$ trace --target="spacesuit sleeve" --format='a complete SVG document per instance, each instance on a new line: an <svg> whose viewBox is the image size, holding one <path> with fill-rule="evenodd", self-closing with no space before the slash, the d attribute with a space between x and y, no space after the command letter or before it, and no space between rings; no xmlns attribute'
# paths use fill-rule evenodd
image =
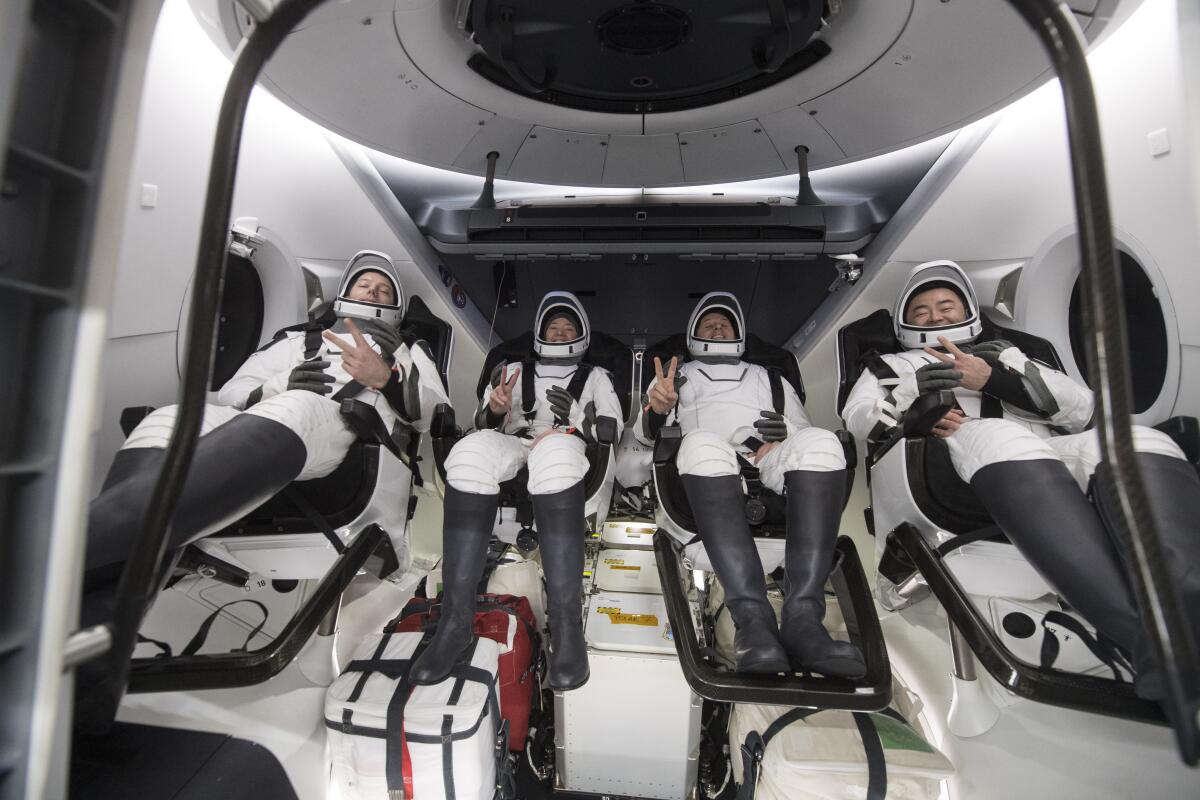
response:
<svg viewBox="0 0 1200 800"><path fill-rule="evenodd" d="M585 408L589 402L595 403L595 417L607 416L615 420L619 426L623 426L624 416L611 374L603 368L594 368L589 376L582 400L582 404Z"/></svg>
<svg viewBox="0 0 1200 800"><path fill-rule="evenodd" d="M783 414L791 426L797 430L801 430L811 427L811 423L807 417L806 413L797 393L789 382L783 380L784 400L784 407Z"/></svg>
<svg viewBox="0 0 1200 800"><path fill-rule="evenodd" d="M880 434L898 425L904 413L917 397L915 370L904 359L889 359L884 355L883 360L896 374L896 378L886 378L887 386L869 369L864 369L855 384L842 410L842 417L847 429L863 443L880 439Z"/></svg>
<svg viewBox="0 0 1200 800"><path fill-rule="evenodd" d="M493 369L488 383L485 388L481 402L473 418L474 427L478 430L489 429L499 429L504 421L506 415L493 413L489 405L490 396L499 383L507 374L507 363L500 363ZM514 402L516 399L516 387L514 387Z"/></svg>
<svg viewBox="0 0 1200 800"><path fill-rule="evenodd" d="M657 377L647 386L647 391L642 400L641 407L633 429L635 438L644 445L653 446L658 430L672 419L675 413L674 408L665 415L658 414L651 409L646 398L651 390L657 383Z"/></svg>
<svg viewBox="0 0 1200 800"><path fill-rule="evenodd" d="M438 369L425 348L424 342L418 341L411 348L402 344L394 354L396 364L400 369L393 373L393 390L384 392L385 398L401 418L406 419L417 431L424 432L429 430L435 408L440 404L450 404L449 396Z"/></svg>
<svg viewBox="0 0 1200 800"><path fill-rule="evenodd" d="M303 353L294 347L294 335L289 335L252 354L233 376L218 392L217 404L246 409L250 396L257 393L255 400L267 398L286 391L290 372L302 361Z"/></svg>
<svg viewBox="0 0 1200 800"><path fill-rule="evenodd" d="M1092 419L1094 408L1094 396L1092 391L1065 374L1045 364L1030 359L1016 347L1010 347L1000 352L999 362L1011 375L1019 380L1020 397L1000 397L1004 402L1006 413L1062 428L1071 433L1083 432Z"/></svg>

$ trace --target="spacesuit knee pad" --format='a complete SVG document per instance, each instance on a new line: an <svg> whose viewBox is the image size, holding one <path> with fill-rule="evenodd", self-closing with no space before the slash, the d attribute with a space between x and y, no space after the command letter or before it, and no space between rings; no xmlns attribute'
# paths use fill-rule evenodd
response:
<svg viewBox="0 0 1200 800"><path fill-rule="evenodd" d="M500 490L499 483L514 476L520 467L520 459L514 459L505 445L505 435L492 430L482 430L469 434L454 445L445 461L446 482L457 491L474 494L498 494Z"/></svg>
<svg viewBox="0 0 1200 800"><path fill-rule="evenodd" d="M1146 426L1135 425L1131 428L1134 448L1138 453L1156 454L1186 460L1186 457L1179 445L1166 433Z"/></svg>
<svg viewBox="0 0 1200 800"><path fill-rule="evenodd" d="M781 443L780 465L783 472L798 470L817 472L828 472L846 469L845 455L841 443L831 431L818 428L808 428L794 433Z"/></svg>
<svg viewBox="0 0 1200 800"><path fill-rule="evenodd" d="M944 440L949 448L953 465L960 478L969 483L976 472L986 466L1001 462L1035 460L1061 460L1059 454L1043 439L1025 427L1012 421L996 418L971 419Z"/></svg>
<svg viewBox="0 0 1200 800"><path fill-rule="evenodd" d="M683 439L675 461L680 475L692 475L702 477L714 477L732 475L738 475L740 471L735 451L732 446L717 435L710 432L697 430L687 434Z"/></svg>
<svg viewBox="0 0 1200 800"><path fill-rule="evenodd" d="M528 465L529 476L528 489L531 495L553 494L564 490L583 480L589 468L584 443L576 436L561 434L545 436L533 448L529 456Z"/></svg>
<svg viewBox="0 0 1200 800"><path fill-rule="evenodd" d="M121 449L140 448L166 448L172 434L178 411L178 405L170 405L154 410L141 421L123 444ZM239 414L240 410L227 406L205 405L201 426L200 435L205 435Z"/></svg>

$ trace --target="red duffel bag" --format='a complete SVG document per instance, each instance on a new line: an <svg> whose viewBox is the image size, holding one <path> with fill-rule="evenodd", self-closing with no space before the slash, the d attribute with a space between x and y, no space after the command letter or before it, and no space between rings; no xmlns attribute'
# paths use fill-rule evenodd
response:
<svg viewBox="0 0 1200 800"><path fill-rule="evenodd" d="M482 594L477 596L473 629L476 634L496 641L501 647L497 677L502 717L509 722L509 750L524 751L534 693L537 689L536 660L539 639L531 606L527 598L504 594ZM441 608L441 600L414 596L405 606L393 630L398 632L433 631L436 627Z"/></svg>

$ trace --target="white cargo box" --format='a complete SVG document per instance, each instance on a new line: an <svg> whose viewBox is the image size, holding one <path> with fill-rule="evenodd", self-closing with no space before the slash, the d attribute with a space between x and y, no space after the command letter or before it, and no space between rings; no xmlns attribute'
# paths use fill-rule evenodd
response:
<svg viewBox="0 0 1200 800"><path fill-rule="evenodd" d="M604 547L609 548L616 548L653 550L653 539L656 527L653 523L636 521L610 521L606 522L601 532L601 540Z"/></svg>
<svg viewBox="0 0 1200 800"><path fill-rule="evenodd" d="M598 590L605 591L662 594L655 554L649 550L613 549L600 550L595 572L595 585Z"/></svg>
<svg viewBox="0 0 1200 800"><path fill-rule="evenodd" d="M589 646L597 650L661 654L675 657L676 651L664 600L661 595L606 592L599 592L591 596L585 622L585 637Z"/></svg>
<svg viewBox="0 0 1200 800"><path fill-rule="evenodd" d="M688 687L676 657L657 654L589 651L591 677L582 688L555 695L556 789L599 795L677 800L695 796L691 790L696 786L702 702Z"/></svg>

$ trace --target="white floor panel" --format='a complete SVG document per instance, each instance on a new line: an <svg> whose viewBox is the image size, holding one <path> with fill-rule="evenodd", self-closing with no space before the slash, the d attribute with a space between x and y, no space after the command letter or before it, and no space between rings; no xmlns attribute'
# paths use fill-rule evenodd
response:
<svg viewBox="0 0 1200 800"><path fill-rule="evenodd" d="M1006 693L979 667L980 678L1005 706L996 725L984 735L967 740L952 735L945 726L951 699L951 656L944 612L932 597L898 613L879 610L893 668L924 701L923 718L939 747L955 765L956 775L949 783L949 796L955 800L986 800L1084 798L1099 800L1181 800L1200 797L1200 770L1188 768L1179 761L1169 729L1025 701Z"/></svg>

